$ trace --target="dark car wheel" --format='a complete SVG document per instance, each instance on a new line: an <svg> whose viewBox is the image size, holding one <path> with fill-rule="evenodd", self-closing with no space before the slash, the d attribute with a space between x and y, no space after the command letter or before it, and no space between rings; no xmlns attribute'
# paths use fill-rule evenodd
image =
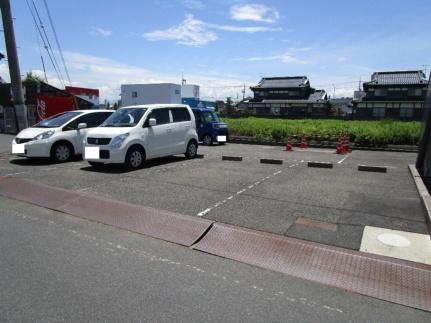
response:
<svg viewBox="0 0 431 323"><path fill-rule="evenodd" d="M68 161L72 158L73 154L73 150L72 146L68 143L62 142L55 144L51 150L51 159L56 162L64 162Z"/></svg>
<svg viewBox="0 0 431 323"><path fill-rule="evenodd" d="M142 167L144 163L145 159L145 153L143 149L140 147L137 146L130 148L126 156L125 165L126 163L127 168L132 169L138 169Z"/></svg>
<svg viewBox="0 0 431 323"><path fill-rule="evenodd" d="M186 158L191 159L195 158L197 154L197 149L198 147L196 142L194 141L190 141L187 147L187 149L185 153Z"/></svg>
<svg viewBox="0 0 431 323"><path fill-rule="evenodd" d="M213 144L213 141L211 136L209 135L205 135L202 140L204 145L207 145L208 146Z"/></svg>

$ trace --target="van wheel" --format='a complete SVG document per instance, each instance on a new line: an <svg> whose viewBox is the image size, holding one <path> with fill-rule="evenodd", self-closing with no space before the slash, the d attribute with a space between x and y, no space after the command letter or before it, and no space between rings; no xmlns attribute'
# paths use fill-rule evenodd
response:
<svg viewBox="0 0 431 323"><path fill-rule="evenodd" d="M125 165L126 163L127 168L132 169L138 169L142 167L144 163L145 159L145 154L144 150L140 147L139 146L135 146L130 148L126 156Z"/></svg>
<svg viewBox="0 0 431 323"><path fill-rule="evenodd" d="M51 159L56 162L60 162L59 163L68 161L72 158L73 154L73 148L70 143L64 142L59 142L54 145L51 150Z"/></svg>
<svg viewBox="0 0 431 323"><path fill-rule="evenodd" d="M213 144L213 141L211 136L207 134L208 135L204 135L203 139L201 140L203 140L203 144L208 146Z"/></svg>
<svg viewBox="0 0 431 323"><path fill-rule="evenodd" d="M185 153L186 158L188 159L192 159L196 157L197 153L197 143L194 141L190 141L188 144L187 149Z"/></svg>

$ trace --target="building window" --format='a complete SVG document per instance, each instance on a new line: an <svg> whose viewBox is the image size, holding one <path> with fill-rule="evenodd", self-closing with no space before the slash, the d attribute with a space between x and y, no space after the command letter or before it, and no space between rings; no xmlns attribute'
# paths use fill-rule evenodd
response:
<svg viewBox="0 0 431 323"><path fill-rule="evenodd" d="M372 112L373 117L384 117L385 115L385 108L373 108L373 114Z"/></svg>
<svg viewBox="0 0 431 323"><path fill-rule="evenodd" d="M387 90L385 89L376 89L374 95L377 96L382 97L387 95Z"/></svg>
<svg viewBox="0 0 431 323"><path fill-rule="evenodd" d="M175 90L175 94L178 95L180 94L180 90L176 89L178 90Z"/></svg>
<svg viewBox="0 0 431 323"><path fill-rule="evenodd" d="M137 92L135 91L133 91L132 94L132 98L137 98L138 96Z"/></svg>
<svg viewBox="0 0 431 323"><path fill-rule="evenodd" d="M400 108L400 117L405 118L409 118L413 117L413 112L415 111L411 108Z"/></svg>
<svg viewBox="0 0 431 323"><path fill-rule="evenodd" d="M422 96L422 89L409 89L408 94L410 96Z"/></svg>

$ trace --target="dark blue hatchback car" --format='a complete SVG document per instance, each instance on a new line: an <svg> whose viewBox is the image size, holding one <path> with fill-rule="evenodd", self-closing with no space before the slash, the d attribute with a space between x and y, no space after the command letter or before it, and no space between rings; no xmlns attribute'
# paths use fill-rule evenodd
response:
<svg viewBox="0 0 431 323"><path fill-rule="evenodd" d="M193 108L192 110L195 116L197 133L200 141L202 141L204 145L210 145L214 143L223 144L227 142L229 136L228 129L228 125L220 120L216 112L210 109L206 108Z"/></svg>

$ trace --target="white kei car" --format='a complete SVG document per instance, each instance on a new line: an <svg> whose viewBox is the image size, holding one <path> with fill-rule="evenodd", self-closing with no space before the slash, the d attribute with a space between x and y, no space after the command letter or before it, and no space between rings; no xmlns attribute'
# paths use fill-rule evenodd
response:
<svg viewBox="0 0 431 323"><path fill-rule="evenodd" d="M12 142L12 154L25 157L48 157L57 162L64 162L69 160L75 155L79 155L83 153L83 142L85 135L90 128L98 127L104 120L114 112L109 110L74 110L57 114L19 132Z"/></svg>
<svg viewBox="0 0 431 323"><path fill-rule="evenodd" d="M84 152L84 159L94 166L104 164L126 164L127 168L135 169L140 168L146 160L170 155L183 154L188 158L193 158L197 155L198 141L194 114L188 105L178 104L152 104L150 105L140 105L120 108L113 114L98 128L90 130L87 134Z"/></svg>

